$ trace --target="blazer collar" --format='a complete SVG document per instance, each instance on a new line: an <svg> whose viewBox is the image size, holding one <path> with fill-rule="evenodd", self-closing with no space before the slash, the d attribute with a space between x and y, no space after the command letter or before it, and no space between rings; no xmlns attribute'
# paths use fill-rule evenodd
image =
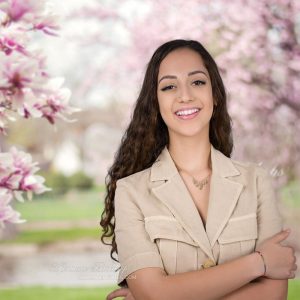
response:
<svg viewBox="0 0 300 300"><path fill-rule="evenodd" d="M219 151L211 145L211 151L212 173L210 185L209 202L205 230L201 217L188 189L181 177L169 152L166 145L156 160L151 167L150 181L162 181L161 184L155 186L151 189L155 196L165 205L166 205L174 216L193 239L211 259L216 260L212 251L214 245L221 233L232 213L244 185L234 180L229 177L241 175L239 170L235 167L230 158L226 157L223 153Z"/></svg>
<svg viewBox="0 0 300 300"><path fill-rule="evenodd" d="M166 145L154 163L151 168L151 181L161 180L168 179L179 173L170 154ZM219 176L224 177L239 175L240 173L234 166L230 158L226 157L223 153L218 150L210 143L211 156L212 168L212 172L219 175ZM161 163L156 163L159 162Z"/></svg>

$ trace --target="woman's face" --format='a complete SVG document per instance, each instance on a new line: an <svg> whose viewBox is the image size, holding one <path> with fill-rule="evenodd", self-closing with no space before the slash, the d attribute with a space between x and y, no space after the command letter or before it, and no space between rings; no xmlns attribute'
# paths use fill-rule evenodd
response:
<svg viewBox="0 0 300 300"><path fill-rule="evenodd" d="M162 117L168 128L171 139L172 135L191 136L207 134L209 137L209 124L213 110L213 100L211 84L209 74L203 63L201 56L196 52L190 49L184 48L180 48L169 53L162 61L159 68L157 94L160 112Z"/></svg>

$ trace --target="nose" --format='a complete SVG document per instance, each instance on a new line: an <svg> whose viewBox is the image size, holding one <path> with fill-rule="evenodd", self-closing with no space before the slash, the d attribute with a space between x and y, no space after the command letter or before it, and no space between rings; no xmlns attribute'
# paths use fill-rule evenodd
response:
<svg viewBox="0 0 300 300"><path fill-rule="evenodd" d="M178 88L178 93L177 98L182 102L193 101L193 96L190 90L189 91L189 87L183 86L179 89Z"/></svg>

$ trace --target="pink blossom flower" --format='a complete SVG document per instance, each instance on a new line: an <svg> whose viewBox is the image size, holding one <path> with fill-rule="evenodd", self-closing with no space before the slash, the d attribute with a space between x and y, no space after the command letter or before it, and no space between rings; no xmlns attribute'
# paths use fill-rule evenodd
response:
<svg viewBox="0 0 300 300"><path fill-rule="evenodd" d="M19 23L23 29L32 30L40 30L47 34L52 35L57 35L56 31L60 28L57 24L58 16L50 12L46 4L45 0L38 0L40 1L32 0L10 0L0 3L0 10L7 15L4 22L2 22L5 27L14 23Z"/></svg>
<svg viewBox="0 0 300 300"><path fill-rule="evenodd" d="M18 51L24 54L26 54L25 49L22 45L18 44L17 42L10 38L9 37L1 36L0 39L0 50L2 50L6 55L10 55L13 51Z"/></svg>
<svg viewBox="0 0 300 300"><path fill-rule="evenodd" d="M20 213L14 210L9 204L12 199L12 195L9 193L4 189L0 189L0 227L4 228L5 223L23 223L27 221L20 218Z"/></svg>
<svg viewBox="0 0 300 300"><path fill-rule="evenodd" d="M38 60L29 59L16 53L12 53L9 57L0 56L0 62L2 62L0 66L0 70L1 82L0 90L9 96L23 96L23 89L28 88L34 89L35 87L39 88L47 82L47 78L42 74Z"/></svg>
<svg viewBox="0 0 300 300"><path fill-rule="evenodd" d="M35 96L33 92L31 90L27 90L24 94L23 96L23 100L22 105L18 106L17 111L19 115L25 118L33 117L36 118L42 117L43 115L40 110L37 109L38 103L41 102L39 98Z"/></svg>
<svg viewBox="0 0 300 300"><path fill-rule="evenodd" d="M35 117L33 118L45 117L51 124L55 124L55 119L58 118L68 122L73 122L74 120L67 119L65 115L69 115L81 109L71 108L68 103L71 95L70 89L60 87L64 82L63 78L50 78L45 71L45 60L38 51L35 53L38 59L31 59L15 52L8 56L0 53L0 108L2 102L2 111L0 111L0 128L3 133L6 122L10 118L5 118L5 114L10 110L14 111L24 118ZM3 107L7 109L3 111Z"/></svg>
<svg viewBox="0 0 300 300"><path fill-rule="evenodd" d="M80 109L71 108L68 103L71 94L69 90L65 88L61 88L62 83L61 79L51 79L46 70L46 58L42 54L41 49L33 50L29 50L28 44L30 40L29 35L30 31L35 30L40 30L47 34L56 35L56 31L60 27L56 24L58 17L51 12L50 8L44 0L39 1L31 0L12 0L0 1L0 9L2 26L0 29L0 133L6 133L5 129L9 121L13 120L11 113L15 113L25 118L33 118L45 117L51 124L55 124L55 119L59 118L69 122L73 121L66 118L65 114L70 114Z"/></svg>
<svg viewBox="0 0 300 300"><path fill-rule="evenodd" d="M34 16L42 13L44 9L45 3L45 1L41 0L37 1L33 0L6 0L8 1L4 1L0 2L0 10L1 10L7 14L7 22L17 22L24 21L31 22L34 17Z"/></svg>
<svg viewBox="0 0 300 300"><path fill-rule="evenodd" d="M45 98L45 101L43 105L36 106L36 107L51 124L54 124L55 118L58 118L63 120L67 122L72 122L77 121L73 119L69 119L64 115L67 114L71 114L74 112L80 111L82 109L71 107L68 104L68 103L71 93L69 89L63 88Z"/></svg>
<svg viewBox="0 0 300 300"><path fill-rule="evenodd" d="M42 90L39 95L38 101L32 101L30 107L26 107L26 113L38 117L43 117L47 119L51 124L55 124L55 119L58 118L63 120L67 122L73 122L76 120L69 119L64 115L69 115L75 112L81 111L81 109L69 106L68 103L71 95L71 91L69 89L61 87L64 82L64 78L57 77L49 80ZM29 98L25 103L30 104ZM31 96L31 100L35 98Z"/></svg>
<svg viewBox="0 0 300 300"><path fill-rule="evenodd" d="M36 20L35 20L34 24L33 29L40 30L49 35L57 36L58 34L55 32L61 28L59 27L61 26L57 25L58 20L58 16L54 14L49 14L45 16L43 16L41 17Z"/></svg>
<svg viewBox="0 0 300 300"><path fill-rule="evenodd" d="M36 162L34 163L32 162L32 158L30 154L20 151L19 151L13 146L8 153L0 153L0 189L5 189L9 192L13 194L19 201L23 201L22 192L30 192L38 194L51 190L44 186L44 178L40 176L35 174L39 169Z"/></svg>

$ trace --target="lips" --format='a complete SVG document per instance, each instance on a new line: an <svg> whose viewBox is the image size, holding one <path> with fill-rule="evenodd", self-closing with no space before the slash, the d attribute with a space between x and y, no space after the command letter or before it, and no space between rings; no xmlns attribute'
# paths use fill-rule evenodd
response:
<svg viewBox="0 0 300 300"><path fill-rule="evenodd" d="M176 111L175 112L176 115L179 116L192 114L197 112L201 110L200 109L199 107L193 107L191 108L182 108Z"/></svg>
<svg viewBox="0 0 300 300"><path fill-rule="evenodd" d="M191 109L187 109L181 110L183 109L178 110L175 114L176 117L182 120L187 120L195 118L200 112L202 110L199 108L193 108Z"/></svg>

